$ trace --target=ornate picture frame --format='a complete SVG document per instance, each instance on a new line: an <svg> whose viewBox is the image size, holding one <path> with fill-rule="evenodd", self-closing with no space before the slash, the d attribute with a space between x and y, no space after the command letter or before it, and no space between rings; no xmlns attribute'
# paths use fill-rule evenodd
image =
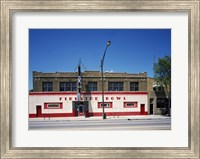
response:
<svg viewBox="0 0 200 159"><path fill-rule="evenodd" d="M166 0L155 1L147 0L142 1L132 0L112 0L103 1L97 0L88 1L84 0L76 1L60 0L54 1L40 0L0 0L1 4L1 36L0 73L0 103L1 109L0 113L1 135L0 139L1 143L1 158L78 158L124 158L122 159L131 158L199 158L199 138L200 140L199 131L199 90L200 92L199 85L199 59L200 61L199 52L199 8L199 0L190 0L180 1L174 0L170 1ZM106 12L104 11L113 12L141 12L139 11L148 12L174 12L185 11L189 14L188 28L189 26L188 41L189 51L188 62L189 67L188 70L188 82L189 80L188 89L189 89L188 96L189 102L188 109L189 129L188 143L189 143L188 147L167 147L163 148L159 147L150 147L146 148L140 147L135 148L117 147L104 148L96 147L89 147L81 148L77 147L63 148L53 147L55 148L35 147L30 148L28 147L23 147L17 148L12 146L12 96L12 76L13 72L12 67L12 17L14 12L67 12L71 11L76 12Z"/></svg>

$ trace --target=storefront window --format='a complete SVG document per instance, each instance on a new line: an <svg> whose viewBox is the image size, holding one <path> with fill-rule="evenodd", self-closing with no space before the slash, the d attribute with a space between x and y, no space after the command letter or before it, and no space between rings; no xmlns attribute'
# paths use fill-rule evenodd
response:
<svg viewBox="0 0 200 159"><path fill-rule="evenodd" d="M138 107L138 103L136 102L124 102L124 108L137 108Z"/></svg>
<svg viewBox="0 0 200 159"><path fill-rule="evenodd" d="M104 102L104 108L112 108L112 102ZM103 103L102 102L98 102L98 108L102 108L103 107Z"/></svg>
<svg viewBox="0 0 200 159"><path fill-rule="evenodd" d="M44 103L44 109L62 109L63 105L62 107L62 103L56 103L52 102L54 103Z"/></svg>

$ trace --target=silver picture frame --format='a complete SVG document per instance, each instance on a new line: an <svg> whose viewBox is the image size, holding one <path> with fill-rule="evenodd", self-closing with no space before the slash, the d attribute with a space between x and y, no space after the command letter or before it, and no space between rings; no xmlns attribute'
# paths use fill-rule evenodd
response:
<svg viewBox="0 0 200 159"><path fill-rule="evenodd" d="M1 36L0 34L1 41L0 45L1 49L0 60L0 124L0 138L1 146L0 145L1 154L0 155L2 159L11 158L71 158L69 159L76 158L121 158L125 159L136 158L184 158L192 159L200 157L199 153L200 149L200 142L199 109L200 103L199 94L200 90L199 86L200 66L199 59L200 61L199 50L199 20L200 0L134 0L90 0L92 1L84 0L75 1L65 0L50 1L46 0L0 0L1 4L1 25ZM184 11L188 13L188 38L188 53L189 51L188 60L188 91L189 89L188 96L188 117L189 121L188 134L188 147L150 147L146 148L142 147L116 147L111 147L107 148L103 147L77 147L63 148L55 147L51 148L43 147L22 147L18 148L12 146L12 91L12 76L13 72L12 67L12 19L13 13L20 12L72 12L70 11L77 12L137 12L177 12Z"/></svg>

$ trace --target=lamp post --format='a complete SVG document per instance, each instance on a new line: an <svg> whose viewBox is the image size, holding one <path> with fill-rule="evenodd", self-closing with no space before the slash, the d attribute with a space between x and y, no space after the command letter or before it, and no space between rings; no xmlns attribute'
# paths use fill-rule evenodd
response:
<svg viewBox="0 0 200 159"><path fill-rule="evenodd" d="M104 89L103 74L103 67L105 55L107 50L108 46L110 46L111 42L110 40L108 41L107 41L105 50L103 56L101 60L101 73L102 87L102 103L103 105L102 112L103 110L102 115L103 119L106 119L106 115L104 109Z"/></svg>

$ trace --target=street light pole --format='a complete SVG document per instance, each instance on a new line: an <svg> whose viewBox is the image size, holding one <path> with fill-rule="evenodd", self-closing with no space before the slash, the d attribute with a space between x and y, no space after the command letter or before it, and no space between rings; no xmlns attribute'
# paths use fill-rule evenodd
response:
<svg viewBox="0 0 200 159"><path fill-rule="evenodd" d="M103 111L102 114L103 119L106 119L106 116L104 108L104 88L103 73L103 67L105 55L107 50L108 46L110 46L111 42L110 40L108 41L107 41L105 50L103 56L101 60L101 73L102 87L102 106L103 104L102 111Z"/></svg>

